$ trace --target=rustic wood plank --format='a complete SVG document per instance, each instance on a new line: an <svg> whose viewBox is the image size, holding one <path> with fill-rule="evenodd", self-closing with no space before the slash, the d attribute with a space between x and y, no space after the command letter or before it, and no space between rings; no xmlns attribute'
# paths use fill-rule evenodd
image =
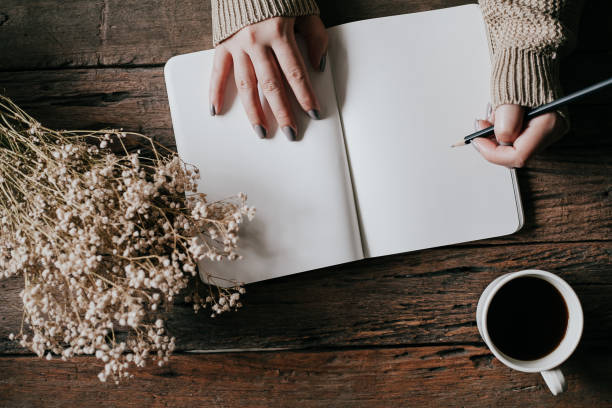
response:
<svg viewBox="0 0 612 408"><path fill-rule="evenodd" d="M0 26L0 54L5 56L0 63L0 69L29 69L34 68L161 64L173 55L194 50L210 48L212 44L210 10L210 1L198 0L166 0L152 1L130 0L72 0L69 7L59 7L57 2L41 0L24 2L17 0L4 0L0 8L0 15L4 21Z"/></svg>
<svg viewBox="0 0 612 408"><path fill-rule="evenodd" d="M318 2L320 9L322 19L327 27L367 19L419 12L468 4L477 3L477 0L389 0L382 1L380 0L353 0L349 2L345 0L324 0Z"/></svg>
<svg viewBox="0 0 612 408"><path fill-rule="evenodd" d="M611 108L609 104L602 105L589 103L572 107L573 134L553 146L528 165L527 169L518 171L526 216L526 226L517 234L488 242L530 242L596 240L609 239L612 234L612 209L610 192L612 188L612 140L609 136L612 118L608 113ZM46 125L55 128L83 128L120 127L149 134L170 147L175 145L161 68L138 68L134 69L88 69L15 72L0 73L0 89Z"/></svg>
<svg viewBox="0 0 612 408"><path fill-rule="evenodd" d="M118 385L100 383L96 377L102 366L92 358L78 358L68 362L50 361L29 357L0 357L0 407L108 406L121 407L190 407L194 406L251 407L302 406L313 407L346 406L364 407L393 406L554 406L559 407L606 406L612 403L612 394L608 381L612 372L612 356L609 349L579 349L564 367L569 386L568 392L553 398L539 374L511 371L495 359L486 348L467 345L408 348L397 348L366 350L333 350L320 352L240 353L174 356L166 367L152 367L133 371L135 377L129 382Z"/></svg>
<svg viewBox="0 0 612 408"><path fill-rule="evenodd" d="M210 2L202 0L166 0L152 1L130 0L72 0L69 7L58 7L56 2L41 0L4 0L0 6L0 64L0 70L15 70L66 67L133 66L141 65L162 64L173 55L205 49L212 48ZM422 11L476 2L472 0L395 0L391 1L351 0L320 1L323 19L328 26L369 18ZM612 7L608 0L587 1L581 27L578 50L588 52L610 50L609 40L612 36L612 28L608 20Z"/></svg>
<svg viewBox="0 0 612 408"><path fill-rule="evenodd" d="M116 128L121 127L127 130L148 134L169 147L174 147L174 139L162 68L136 68L132 69L94 69L12 72L0 73L0 90L48 127L60 129L98 129L106 127Z"/></svg>
<svg viewBox="0 0 612 408"><path fill-rule="evenodd" d="M168 0L144 2L140 0L74 0L69 8L59 8L56 3L42 0L24 2L17 0L5 0L0 8L0 54L8 56L0 61L0 69L7 70L41 68L162 64L173 55L211 48L212 44L210 1L178 0ZM469 0L435 0L376 2L360 0L347 7L346 2L322 2L324 14L332 24L377 16L421 11L473 2Z"/></svg>
<svg viewBox="0 0 612 408"><path fill-rule="evenodd" d="M339 346L371 346L449 342L480 342L475 322L475 309L480 295L488 283L501 274L524 269L539 268L553 271L568 281L575 289L583 304L586 323L583 340L590 344L612 341L612 320L608 317L612 308L610 262L612 251L612 242L595 243L514 245L483 247L450 247L371 259L248 285L244 309L212 320L207 313L195 315L190 307L179 301L168 319L170 333L177 337L178 350L217 350L243 348L297 348ZM18 295L22 283L14 279L0 282L0 353L25 353L7 338L10 331L18 330L21 319Z"/></svg>

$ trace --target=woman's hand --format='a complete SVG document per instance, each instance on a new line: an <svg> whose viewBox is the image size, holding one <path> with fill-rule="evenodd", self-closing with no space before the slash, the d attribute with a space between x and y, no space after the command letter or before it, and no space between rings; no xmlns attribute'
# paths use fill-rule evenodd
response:
<svg viewBox="0 0 612 408"><path fill-rule="evenodd" d="M297 139L297 125L290 105L283 75L302 109L313 119L319 119L319 104L312 88L305 64L296 43L295 30L301 33L306 42L310 61L315 69L323 71L325 67L328 38L323 24L318 16L295 17L280 17L272 18L245 27L216 47L210 90L210 112L213 116L222 112L224 91L233 64L235 83L243 106L256 134L262 139L267 135L268 129L259 97L257 84L259 84L279 126L291 141Z"/></svg>
<svg viewBox="0 0 612 408"><path fill-rule="evenodd" d="M488 120L477 120L476 131L494 125L495 140L484 138L477 138L471 142L486 160L492 163L513 168L521 168L534 155L561 138L568 131L568 126L564 118L558 113L549 113L533 118L524 125L525 109L521 106L508 104L499 106L492 114L487 111Z"/></svg>

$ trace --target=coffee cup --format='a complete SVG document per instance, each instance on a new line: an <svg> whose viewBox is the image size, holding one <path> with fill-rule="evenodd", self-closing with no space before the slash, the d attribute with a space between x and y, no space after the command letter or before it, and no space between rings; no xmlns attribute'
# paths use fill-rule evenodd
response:
<svg viewBox="0 0 612 408"><path fill-rule="evenodd" d="M540 270L524 270L503 275L491 282L484 291L479 300L476 313L477 325L481 336L495 357L510 368L525 372L540 372L553 395L556 395L566 389L566 381L559 366L570 357L579 343L583 329L583 314L580 302L576 294L567 282L552 273Z"/></svg>

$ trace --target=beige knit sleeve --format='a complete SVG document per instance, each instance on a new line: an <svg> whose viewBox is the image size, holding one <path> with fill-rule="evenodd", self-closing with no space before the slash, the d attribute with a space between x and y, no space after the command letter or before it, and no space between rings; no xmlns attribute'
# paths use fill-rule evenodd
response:
<svg viewBox="0 0 612 408"><path fill-rule="evenodd" d="M245 26L259 22L269 18L282 16L289 17L293 17L319 14L318 6L314 0L212 0L213 42L215 46L235 33Z"/></svg>
<svg viewBox="0 0 612 408"><path fill-rule="evenodd" d="M577 27L582 0L479 0L480 5L487 28L492 62L491 87L492 106L496 107L502 104L517 104L529 107L534 107L551 101L561 96L562 92L559 80L559 57L569 51L575 44Z"/></svg>

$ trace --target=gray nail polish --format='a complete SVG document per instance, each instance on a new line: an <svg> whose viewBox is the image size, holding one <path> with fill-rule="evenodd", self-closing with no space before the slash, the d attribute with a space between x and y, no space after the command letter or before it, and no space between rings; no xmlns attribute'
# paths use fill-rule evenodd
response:
<svg viewBox="0 0 612 408"><path fill-rule="evenodd" d="M265 138L267 133L266 129L262 126L257 124L258 125L253 125L253 127L256 133L259 138L263 139Z"/></svg>
<svg viewBox="0 0 612 408"><path fill-rule="evenodd" d="M290 126L284 126L282 129L283 132L287 137L290 141L295 141L297 136L295 130Z"/></svg>
<svg viewBox="0 0 612 408"><path fill-rule="evenodd" d="M319 111L315 109L312 109L307 112L307 114L313 119L318 120L320 119L320 115Z"/></svg>
<svg viewBox="0 0 612 408"><path fill-rule="evenodd" d="M215 116L216 114L216 109L214 105L215 104L211 104L210 107L210 114L211 116Z"/></svg>
<svg viewBox="0 0 612 408"><path fill-rule="evenodd" d="M492 107L491 103L487 103L486 110L486 115L485 117L488 121L491 116L492 112Z"/></svg>
<svg viewBox="0 0 612 408"><path fill-rule="evenodd" d="M325 53L322 57L320 61L320 63L319 68L320 72L324 72L325 70L326 65L326 61L327 53Z"/></svg>

